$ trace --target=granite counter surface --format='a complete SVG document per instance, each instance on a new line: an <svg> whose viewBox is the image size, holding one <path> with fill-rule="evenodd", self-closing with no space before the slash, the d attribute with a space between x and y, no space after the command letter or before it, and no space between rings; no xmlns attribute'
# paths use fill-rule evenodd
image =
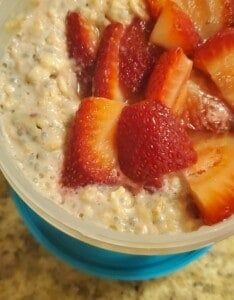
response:
<svg viewBox="0 0 234 300"><path fill-rule="evenodd" d="M79 272L60 262L46 251L34 241L22 223L12 202L8 197L6 193L6 188L0 174L0 299L3 300L45 300L61 300L65 299L90 300L172 300L176 299L183 300L204 300L213 300L234 299L234 237L230 238L216 245L210 253L197 262L185 269L167 278L138 283L127 283L106 281L94 278Z"/></svg>

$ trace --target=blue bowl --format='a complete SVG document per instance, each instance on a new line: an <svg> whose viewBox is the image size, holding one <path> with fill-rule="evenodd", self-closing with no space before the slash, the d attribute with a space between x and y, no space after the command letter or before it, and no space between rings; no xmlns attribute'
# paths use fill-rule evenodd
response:
<svg viewBox="0 0 234 300"><path fill-rule="evenodd" d="M115 252L95 247L80 241L70 236L55 228L29 208L14 191L12 197L17 208L25 224L36 240L50 252L58 258L75 268L86 273L99 277L113 280L134 281L163 277L168 275L183 268L189 264L195 261L208 252L210 248L208 247L184 253L168 255L160 255L154 256L148 255L133 255Z"/></svg>

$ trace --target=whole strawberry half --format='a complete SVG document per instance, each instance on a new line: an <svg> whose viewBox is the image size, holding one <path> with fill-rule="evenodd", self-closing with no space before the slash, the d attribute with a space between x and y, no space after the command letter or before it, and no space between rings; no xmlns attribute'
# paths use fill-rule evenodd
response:
<svg viewBox="0 0 234 300"><path fill-rule="evenodd" d="M138 18L135 18L130 25L126 28L125 33L122 39L120 49L120 85L123 93L125 97L129 100L134 100L142 96L144 91L144 87L153 68L154 64L156 60L162 54L162 49L154 45L149 43L149 38L154 25L151 21L145 21Z"/></svg>
<svg viewBox="0 0 234 300"><path fill-rule="evenodd" d="M185 168L196 162L196 153L194 149L187 133L181 124L172 114L169 109L159 102L144 101L125 107L122 112L120 118L117 131L117 141L119 165L123 173L131 179L146 186L158 185L157 179L168 173L175 172Z"/></svg>

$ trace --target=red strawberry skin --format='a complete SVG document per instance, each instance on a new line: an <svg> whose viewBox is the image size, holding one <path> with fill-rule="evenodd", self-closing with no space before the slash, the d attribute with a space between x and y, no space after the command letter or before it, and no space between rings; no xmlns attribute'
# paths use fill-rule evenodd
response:
<svg viewBox="0 0 234 300"><path fill-rule="evenodd" d="M123 93L126 99L135 99L139 98L143 95L144 91L144 87L153 68L154 64L156 60L162 54L162 49L154 45L149 43L149 38L154 25L151 21L145 21L138 18L135 18L126 30L124 35L122 39L120 51L120 85Z"/></svg>
<svg viewBox="0 0 234 300"><path fill-rule="evenodd" d="M81 97L90 96L92 93L92 79L94 71L95 62L96 56L96 49L97 47L96 38L92 28L88 21L78 12L68 12L66 19L66 31L67 45L69 57L75 60L75 64L77 77L80 85L80 93Z"/></svg>
<svg viewBox="0 0 234 300"><path fill-rule="evenodd" d="M119 87L119 54L120 42L124 32L124 26L120 23L115 22L106 27L103 34L101 42L99 47L93 83L94 96L99 97L103 97L117 100L121 100L122 96Z"/></svg>
<svg viewBox="0 0 234 300"><path fill-rule="evenodd" d="M124 108L121 114L118 126L117 135L118 158L120 167L123 173L131 179L138 183L142 183L144 186L148 186L156 180L164 175L169 173L178 171L187 167L196 162L196 153L193 148L192 144L187 133L176 117L171 114L169 109L159 102L147 101L143 101Z"/></svg>

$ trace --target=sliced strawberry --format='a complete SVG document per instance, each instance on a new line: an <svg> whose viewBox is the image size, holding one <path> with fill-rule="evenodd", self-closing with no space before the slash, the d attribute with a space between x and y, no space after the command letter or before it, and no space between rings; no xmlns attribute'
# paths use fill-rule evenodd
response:
<svg viewBox="0 0 234 300"><path fill-rule="evenodd" d="M193 71L192 75L187 85L187 96L186 103L183 114L183 119L185 123L188 128L198 131L208 131L216 133L221 133L225 132L230 131L234 123L233 115L229 109L222 100L222 97L216 87L209 78L205 77L202 73L197 71Z"/></svg>
<svg viewBox="0 0 234 300"><path fill-rule="evenodd" d="M146 91L146 97L147 99L160 101L166 106L172 109L175 114L180 114L183 110L184 104L186 100L186 83L188 79L192 69L192 61L187 58L184 54L181 48L176 48L164 53L156 63L153 71L149 80L148 85Z"/></svg>
<svg viewBox="0 0 234 300"><path fill-rule="evenodd" d="M117 140L119 164L123 173L131 179L146 186L153 185L157 186L160 179L163 175L183 169L190 165L196 161L196 154L193 148L190 140L184 128L177 119L170 112L170 110L157 101L142 101L130 106L126 106L123 110L120 117L117 134Z"/></svg>
<svg viewBox="0 0 234 300"><path fill-rule="evenodd" d="M220 90L223 96L230 106L234 109L234 51L234 28L229 28L218 33L213 37L208 40L196 50L194 57L194 62L196 65L198 67L209 74Z"/></svg>
<svg viewBox="0 0 234 300"><path fill-rule="evenodd" d="M167 1L168 0L145 0L146 5L148 9L150 15L153 19L157 19L161 12L163 8L163 7Z"/></svg>
<svg viewBox="0 0 234 300"><path fill-rule="evenodd" d="M76 72L77 76L80 86L80 93L81 97L88 96L92 94L92 77L93 75L95 62L97 45L97 38L95 34L94 30L90 23L78 12L68 12L66 19L66 29L67 45L68 49L69 57L75 59Z"/></svg>
<svg viewBox="0 0 234 300"><path fill-rule="evenodd" d="M63 186L75 188L84 185L97 183L102 184L115 184L119 181L117 162L117 157L115 141L116 130L118 119L124 106L124 104L119 101L112 101L108 99L100 98L87 98L89 99L84 99L76 115L72 125L66 151L62 176L62 182Z"/></svg>
<svg viewBox="0 0 234 300"><path fill-rule="evenodd" d="M233 158L234 140L234 136L230 134L230 135L213 136L205 135L199 135L194 138L194 145L198 155L198 160L196 164L186 170L185 175L189 183L194 196L193 199L199 210L205 224L211 225L220 221L228 217L234 213L234 162Z"/></svg>
<svg viewBox="0 0 234 300"><path fill-rule="evenodd" d="M111 24L105 28L99 48L98 53L96 68L94 76L93 84L94 96L99 97L104 97L117 100L122 100L122 97L119 86L119 58L120 42L122 37L124 33L124 26L121 24L116 22Z"/></svg>
<svg viewBox="0 0 234 300"><path fill-rule="evenodd" d="M184 108L185 109L188 96L188 83L186 82L183 86L180 92L173 105L171 109L173 113L177 116L181 117L184 112Z"/></svg>
<svg viewBox="0 0 234 300"><path fill-rule="evenodd" d="M161 49L153 45L149 45L149 37L153 26L152 22L148 21L141 20L136 17L126 30L121 43L120 56L120 82L122 90L126 99L133 99L140 98L142 95L144 87L152 70L155 60L161 55L162 51Z"/></svg>
<svg viewBox="0 0 234 300"><path fill-rule="evenodd" d="M151 42L168 49L176 47L181 47L185 53L190 54L194 49L198 45L200 38L189 16L183 12L179 6L175 3L169 0L165 5L160 15L154 28L150 38Z"/></svg>
<svg viewBox="0 0 234 300"><path fill-rule="evenodd" d="M206 39L210 37L216 33L223 28L232 25L234 22L234 4L233 0L194 0L190 1L186 0L174 0L181 8L185 13L189 15L195 26L198 31L199 35L204 39Z"/></svg>

